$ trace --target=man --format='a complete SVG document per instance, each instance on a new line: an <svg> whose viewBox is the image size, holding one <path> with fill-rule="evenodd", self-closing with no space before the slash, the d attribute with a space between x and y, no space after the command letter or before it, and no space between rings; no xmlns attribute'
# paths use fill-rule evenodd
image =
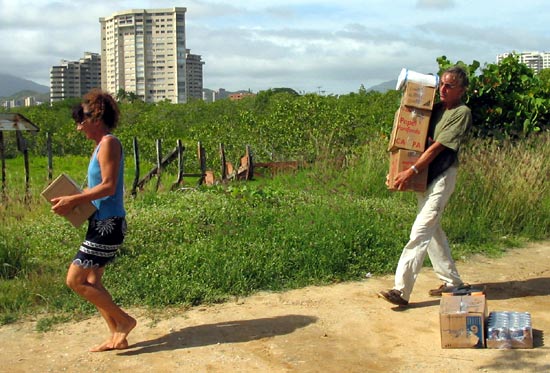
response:
<svg viewBox="0 0 550 373"><path fill-rule="evenodd" d="M455 187L458 165L458 151L472 122L470 109L461 101L469 83L467 74L462 67L455 66L448 69L442 74L439 86L440 102L435 105L430 119L429 138L429 146L414 165L398 174L395 179L395 184L398 189L404 189L411 177L428 168L428 186L425 192L417 193L418 205L418 214L411 230L410 239L404 248L398 263L395 275L395 283L393 289L378 292L378 296L393 304L407 307L416 278L422 267L426 253L428 253L435 272L443 283L439 288L430 290L430 295L439 296L444 292L449 292L469 287L462 282L452 258L447 238L440 225L443 211Z"/></svg>

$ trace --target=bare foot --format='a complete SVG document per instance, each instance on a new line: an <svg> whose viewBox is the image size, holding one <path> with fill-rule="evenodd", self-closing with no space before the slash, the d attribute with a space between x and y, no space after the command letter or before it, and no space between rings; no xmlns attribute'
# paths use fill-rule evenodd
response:
<svg viewBox="0 0 550 373"><path fill-rule="evenodd" d="M112 348L117 349L124 349L128 348L128 344L127 337L130 332L134 329L137 324L136 320L130 316L128 316L127 323L123 325L117 325L117 331L113 334L112 343Z"/></svg>
<svg viewBox="0 0 550 373"><path fill-rule="evenodd" d="M98 352L109 351L114 349L114 346L113 339L109 339L101 344L90 349L90 352Z"/></svg>
<svg viewBox="0 0 550 373"><path fill-rule="evenodd" d="M127 349L129 345L129 344L126 338L121 342L117 343L114 347L115 349L120 350Z"/></svg>

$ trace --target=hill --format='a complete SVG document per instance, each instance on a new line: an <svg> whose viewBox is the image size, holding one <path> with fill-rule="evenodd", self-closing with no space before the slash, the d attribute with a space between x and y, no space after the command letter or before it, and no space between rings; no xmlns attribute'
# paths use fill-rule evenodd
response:
<svg viewBox="0 0 550 373"><path fill-rule="evenodd" d="M11 75L5 74L0 73L0 98L5 98L13 96L17 94L22 91L29 91L35 93L44 94L49 93L49 87L39 84L29 80L19 78Z"/></svg>
<svg viewBox="0 0 550 373"><path fill-rule="evenodd" d="M395 90L396 84L397 84L397 80L392 80L390 81L384 82L374 86L370 87L367 91L375 91L379 92L384 93L390 90Z"/></svg>

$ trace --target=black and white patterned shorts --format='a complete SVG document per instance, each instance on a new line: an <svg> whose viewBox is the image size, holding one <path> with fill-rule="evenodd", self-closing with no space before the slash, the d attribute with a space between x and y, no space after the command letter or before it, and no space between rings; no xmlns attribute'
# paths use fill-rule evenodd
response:
<svg viewBox="0 0 550 373"><path fill-rule="evenodd" d="M124 217L113 217L100 220L94 219L90 219L85 239L74 258L72 263L86 269L104 267L115 258L116 253L122 244L127 230L126 221Z"/></svg>

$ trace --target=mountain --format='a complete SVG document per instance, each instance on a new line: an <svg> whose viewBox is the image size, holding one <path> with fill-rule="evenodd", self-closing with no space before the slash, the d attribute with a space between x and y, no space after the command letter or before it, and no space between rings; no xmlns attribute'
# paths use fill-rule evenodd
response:
<svg viewBox="0 0 550 373"><path fill-rule="evenodd" d="M0 73L0 97L6 97L11 96L21 91L30 91L44 94L49 92L49 87L41 85L29 80L23 79L10 75Z"/></svg>
<svg viewBox="0 0 550 373"><path fill-rule="evenodd" d="M383 93L390 90L395 90L396 84L397 84L397 80L393 80L385 82L384 82L377 85L369 88L367 91L375 91Z"/></svg>

